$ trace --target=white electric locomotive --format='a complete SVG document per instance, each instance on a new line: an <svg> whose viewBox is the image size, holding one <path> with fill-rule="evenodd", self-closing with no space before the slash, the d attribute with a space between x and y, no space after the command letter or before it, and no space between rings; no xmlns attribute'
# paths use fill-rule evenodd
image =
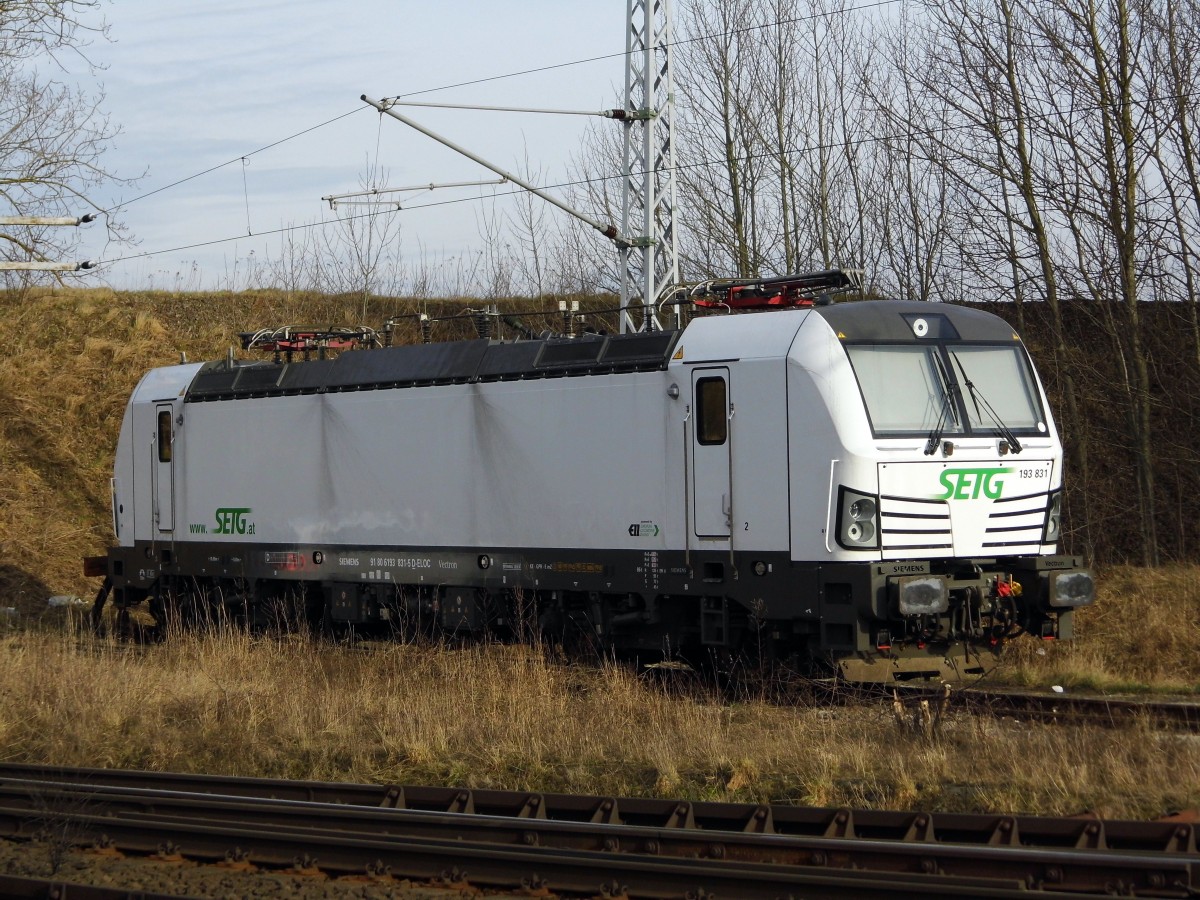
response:
<svg viewBox="0 0 1200 900"><path fill-rule="evenodd" d="M682 331L451 342L344 351L325 359L234 359L153 369L137 385L122 423L112 484L115 543L103 566L119 610L147 601L157 619L225 612L256 622L282 609L330 624L547 637L656 658L758 653L785 665L837 667L847 678L878 681L917 676L961 677L993 666L1003 641L1024 631L1043 639L1070 638L1072 611L1093 601L1093 579L1077 557L1057 554L1062 482L1062 447L1035 371L1017 335L1000 318L972 308L896 301L860 301L693 319Z"/></svg>

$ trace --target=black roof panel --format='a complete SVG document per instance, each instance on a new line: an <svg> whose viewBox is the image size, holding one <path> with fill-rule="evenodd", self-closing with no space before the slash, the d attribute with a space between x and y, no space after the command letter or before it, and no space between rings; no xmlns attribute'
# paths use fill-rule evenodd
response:
<svg viewBox="0 0 1200 900"><path fill-rule="evenodd" d="M586 335L576 339L556 338L505 343L478 340L412 345L381 349L347 351L333 359L273 363L243 360L211 362L202 367L191 383L185 399L192 402L247 397L411 387L436 384L481 382L665 369L679 331L626 335Z"/></svg>
<svg viewBox="0 0 1200 900"><path fill-rule="evenodd" d="M913 327L917 319L925 319L927 328L921 336L932 339L957 337L965 341L1011 341L1018 338L1009 324L991 313L954 304L890 300L848 302L816 307L812 310L825 319L832 329L848 341L910 341L920 339Z"/></svg>
<svg viewBox="0 0 1200 900"><path fill-rule="evenodd" d="M471 380L488 345L482 341L462 341L447 343L425 344L371 350L346 352L337 357L326 382L326 390L357 389L442 383Z"/></svg>

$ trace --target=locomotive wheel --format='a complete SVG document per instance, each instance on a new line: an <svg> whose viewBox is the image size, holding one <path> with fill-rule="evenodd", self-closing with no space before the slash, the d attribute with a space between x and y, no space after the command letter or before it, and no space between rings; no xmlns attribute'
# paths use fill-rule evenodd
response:
<svg viewBox="0 0 1200 900"><path fill-rule="evenodd" d="M116 623L116 634L119 640L124 641L128 641L132 640L133 632L130 613L128 608L122 608L117 612Z"/></svg>
<svg viewBox="0 0 1200 900"><path fill-rule="evenodd" d="M91 624L94 635L102 637L104 634L103 609L112 589L112 581L111 577L106 576L103 581L94 600L91 612Z"/></svg>

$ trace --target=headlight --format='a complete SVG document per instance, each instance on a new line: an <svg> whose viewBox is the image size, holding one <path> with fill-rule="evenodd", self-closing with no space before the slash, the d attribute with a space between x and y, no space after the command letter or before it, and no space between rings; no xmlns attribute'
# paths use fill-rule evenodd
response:
<svg viewBox="0 0 1200 900"><path fill-rule="evenodd" d="M898 612L905 616L940 614L948 610L948 591L945 579L939 576L925 575L898 578L894 581Z"/></svg>
<svg viewBox="0 0 1200 900"><path fill-rule="evenodd" d="M848 511L851 518L856 521L870 520L874 518L876 510L876 506L873 500L864 497L853 501L850 505Z"/></svg>
<svg viewBox="0 0 1200 900"><path fill-rule="evenodd" d="M1052 607L1075 607L1091 605L1095 598L1095 590L1094 581L1089 571L1075 571L1051 574L1049 602Z"/></svg>
<svg viewBox="0 0 1200 900"><path fill-rule="evenodd" d="M1061 518L1062 496L1061 490L1056 490L1049 493L1044 527L1042 537L1042 544L1054 544L1058 541L1061 530Z"/></svg>
<svg viewBox="0 0 1200 900"><path fill-rule="evenodd" d="M837 543L845 549L871 549L879 547L878 498L843 487L839 490L839 510L837 522Z"/></svg>

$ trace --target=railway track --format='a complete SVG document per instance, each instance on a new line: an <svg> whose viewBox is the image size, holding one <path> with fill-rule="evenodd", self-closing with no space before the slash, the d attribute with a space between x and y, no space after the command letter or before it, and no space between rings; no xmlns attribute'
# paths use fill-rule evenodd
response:
<svg viewBox="0 0 1200 900"><path fill-rule="evenodd" d="M615 798L391 785L366 785L7 765L0 765L0 837L25 841L44 831L68 829L74 843L99 843L135 854L169 854L206 863L236 858L267 869L304 868L330 875L455 880L489 888L541 890L562 895L650 897L859 897L864 895L970 897L1016 897L1039 891L1066 898L1117 893L1159 897L1200 896L1200 865L1195 824L1183 821L1137 822L1094 819L802 808L785 806Z"/></svg>
<svg viewBox="0 0 1200 900"><path fill-rule="evenodd" d="M1157 729L1200 732L1200 703L1174 699L1133 698L975 687L948 690L942 687L906 686L894 688L893 701L910 709L923 707L933 711L953 710L1055 724L1118 727L1141 721Z"/></svg>
<svg viewBox="0 0 1200 900"><path fill-rule="evenodd" d="M731 702L758 699L778 705L846 707L892 704L899 716L910 718L926 707L931 715L950 711L1055 724L1121 727L1140 722L1155 729L1200 732L1200 699L1162 698L1155 696L1117 696L972 684L964 685L927 681L900 681L889 683L856 683L835 679L811 679L800 676L775 682L731 679L724 684L702 677L696 670L685 665L677 667L647 667L646 677L664 685L674 695L686 696L698 702Z"/></svg>

